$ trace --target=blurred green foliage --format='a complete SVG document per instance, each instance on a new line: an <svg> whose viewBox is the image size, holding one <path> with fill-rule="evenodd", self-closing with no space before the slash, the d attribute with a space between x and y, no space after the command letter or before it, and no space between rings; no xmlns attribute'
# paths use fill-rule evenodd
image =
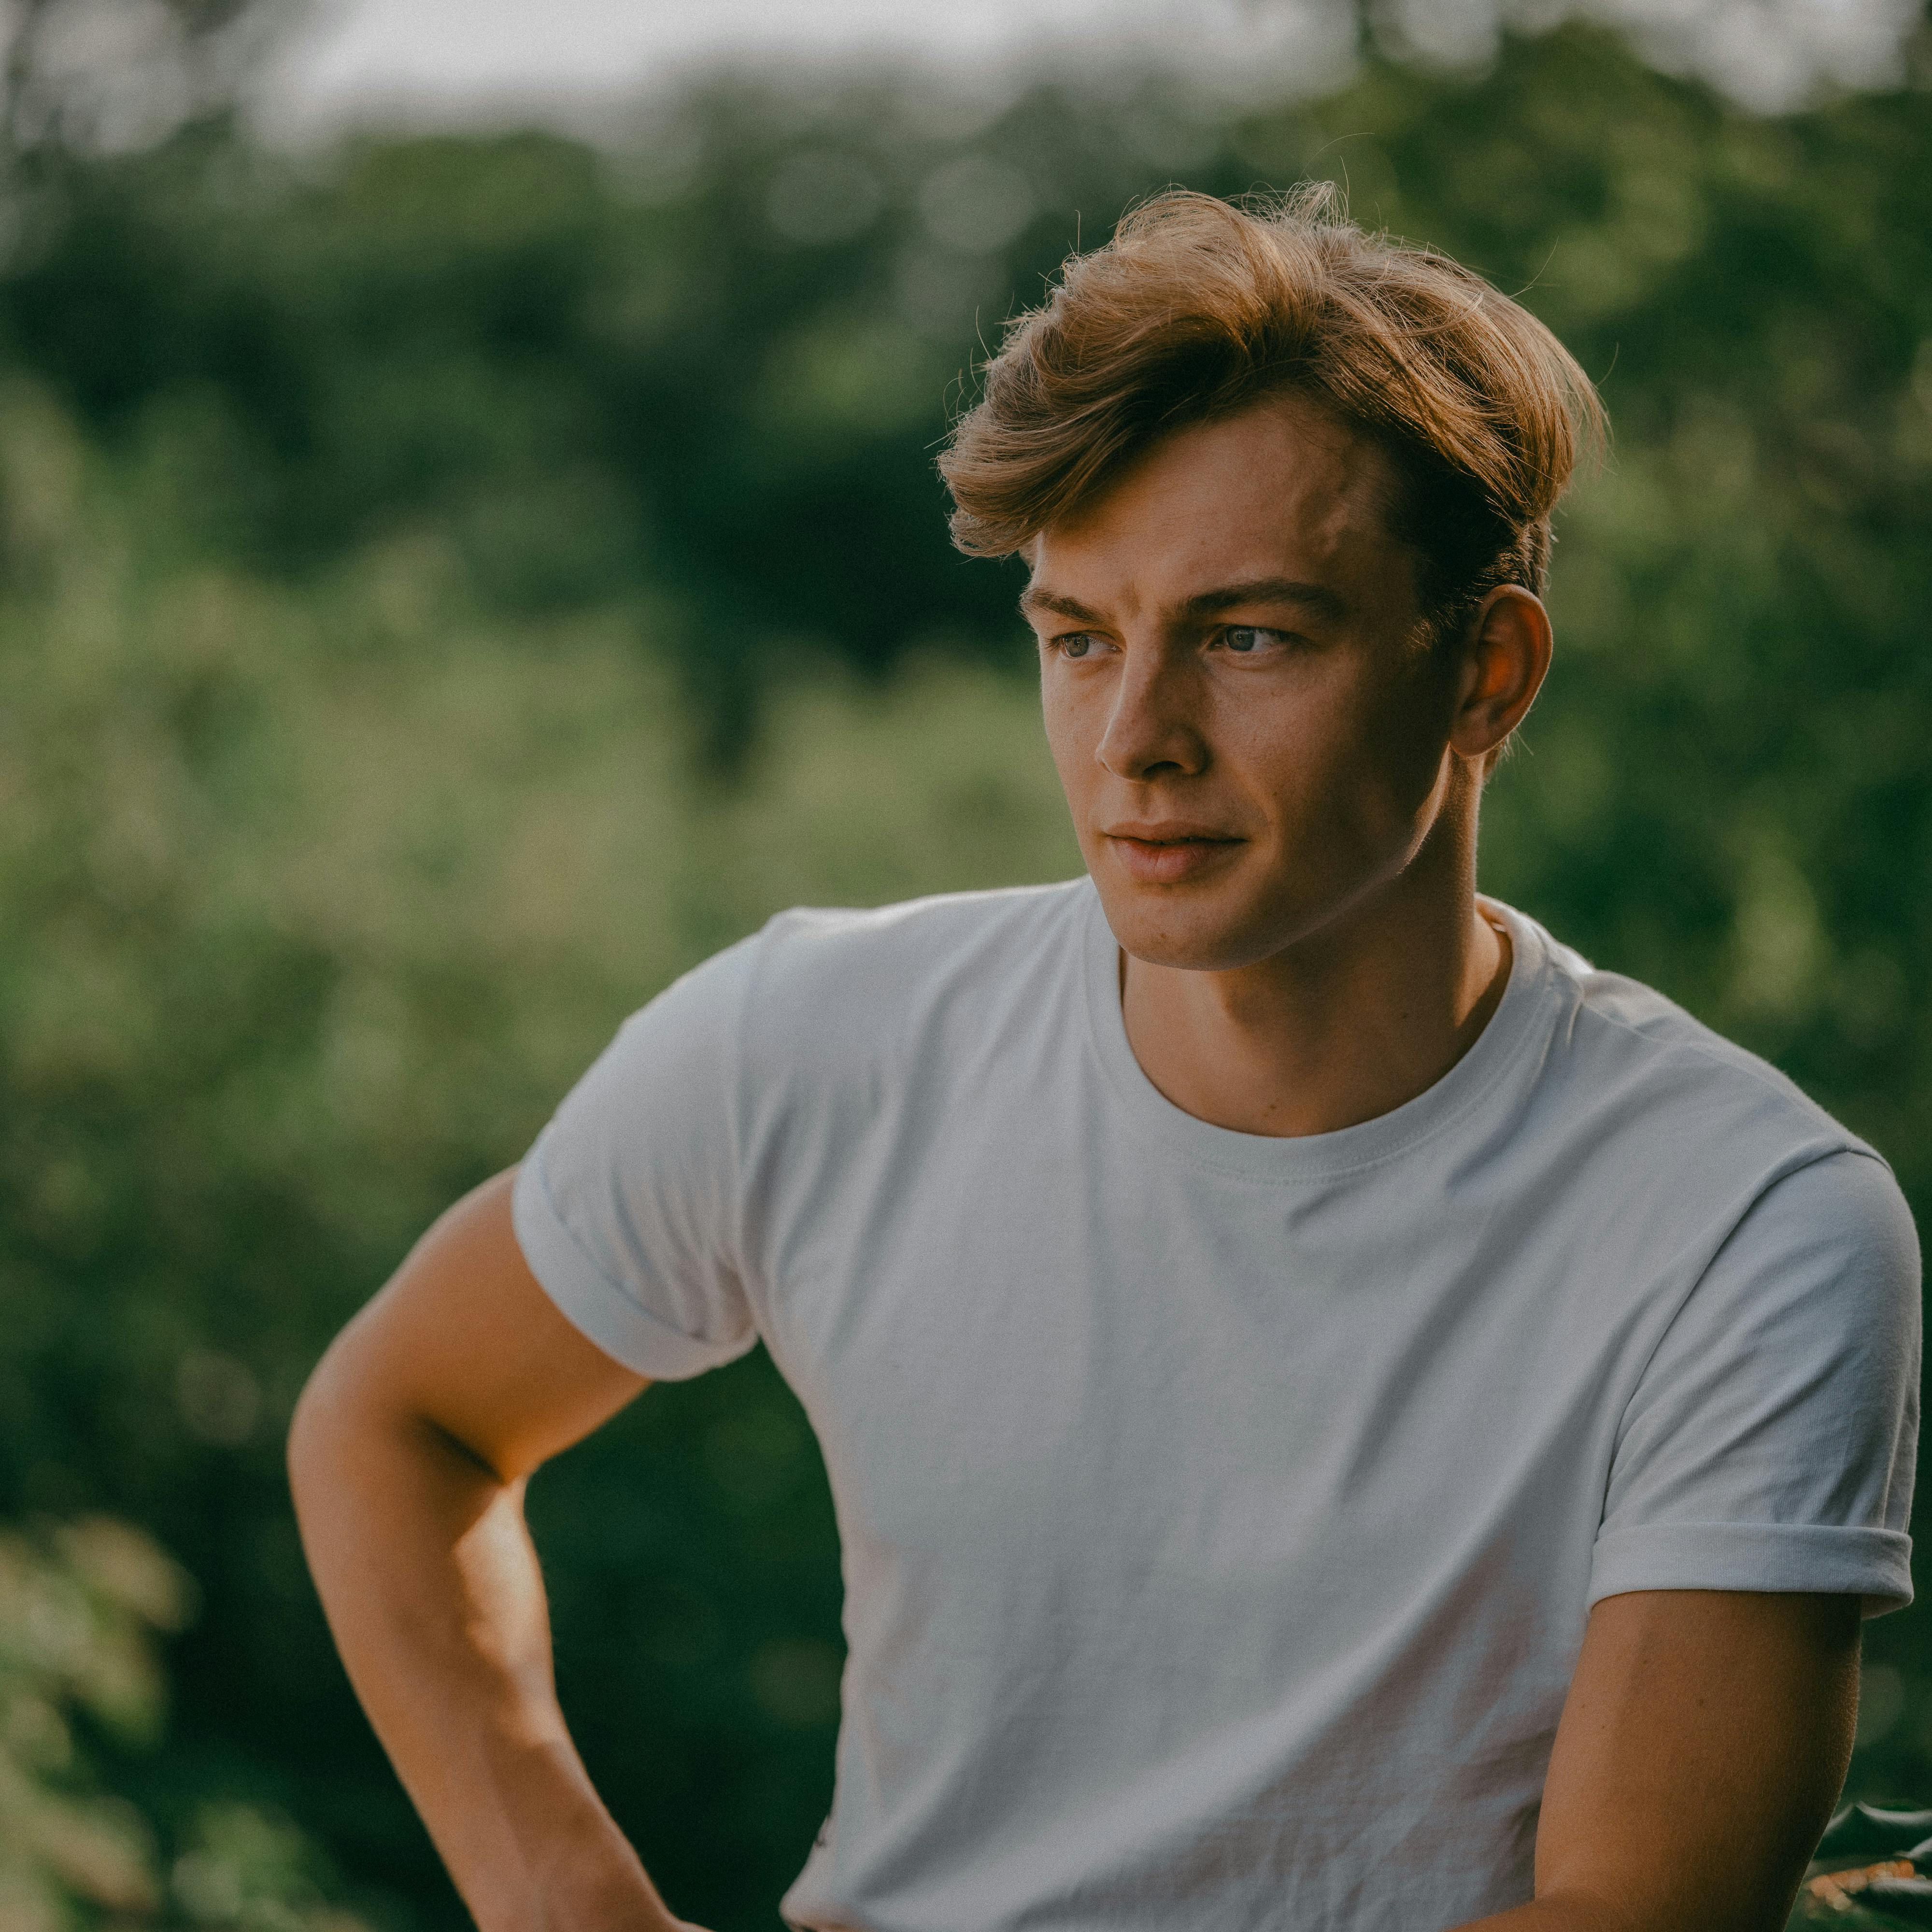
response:
<svg viewBox="0 0 1932 1932"><path fill-rule="evenodd" d="M1078 866L1033 714L1010 571L952 554L931 457L976 358L1070 248L1169 179L1223 193L1334 176L1363 219L1444 247L1525 296L1602 380L1618 441L1561 527L1556 673L1487 807L1485 883L1605 963L1650 980L1784 1066L1892 1158L1922 1216L1932 1204L1932 118L1923 85L1757 118L1575 27L1506 41L1492 68L1454 75L1372 59L1332 98L1236 112L1158 78L981 106L914 82L784 92L720 84L652 109L621 151L542 135L362 140L300 159L266 154L218 117L129 154L45 140L14 157L0 320L0 1517L111 1510L153 1531L202 1583L204 1612L172 1648L177 1711L162 1754L104 1747L102 1778L154 1816L238 1804L301 1818L395 1925L454 1926L457 1909L350 1699L302 1571L279 1465L293 1394L328 1336L453 1194L513 1159L625 1011L778 907L1063 876ZM836 1696L838 1575L829 1504L803 1420L762 1357L646 1400L537 1480L531 1504L556 1599L561 1688L593 1770L680 1911L727 1931L769 1922L826 1804ZM1932 1687L1916 1612L1874 1628L1856 1790L1932 1789Z"/></svg>
<svg viewBox="0 0 1932 1932"><path fill-rule="evenodd" d="M104 1792L77 1730L132 1751L152 1751L164 1732L165 1696L154 1640L190 1620L197 1594L192 1581L140 1530L98 1515L46 1528L36 1537L0 1532L0 1928L22 1932L367 1932L362 1922L326 1902L326 1863L298 1828L260 1808L236 1802L166 1805L164 1830L124 1798Z"/></svg>

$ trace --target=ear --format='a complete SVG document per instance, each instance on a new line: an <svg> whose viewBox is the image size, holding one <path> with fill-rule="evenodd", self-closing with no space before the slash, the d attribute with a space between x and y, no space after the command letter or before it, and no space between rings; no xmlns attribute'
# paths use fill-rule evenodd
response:
<svg viewBox="0 0 1932 1932"><path fill-rule="evenodd" d="M1486 769L1530 710L1548 669L1552 649L1552 631L1546 610L1538 596L1520 586L1505 584L1489 592L1468 626L1456 708L1450 736L1450 747L1458 756Z"/></svg>

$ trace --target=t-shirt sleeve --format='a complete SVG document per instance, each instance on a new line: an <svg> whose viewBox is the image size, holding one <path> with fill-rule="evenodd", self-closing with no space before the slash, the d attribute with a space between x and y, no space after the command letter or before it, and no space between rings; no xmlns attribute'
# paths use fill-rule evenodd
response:
<svg viewBox="0 0 1932 1932"><path fill-rule="evenodd" d="M1590 1600L1642 1588L1694 1588L1857 1594L1870 1616L1910 1602L1909 1521L1918 1424L1920 1352L1920 1257L1910 1215L1886 1167L1872 1156L1848 1149L1820 1159L1774 1182L1739 1220L1681 1308L1648 1363L1624 1415L1594 1556Z"/></svg>
<svg viewBox="0 0 1932 1932"><path fill-rule="evenodd" d="M653 1380L685 1379L748 1352L758 1336L736 1250L737 1161L735 1094L740 1028L757 940L731 947L686 976L631 1018L563 1102L520 1165L513 1190L513 1223L527 1264L561 1312L591 1340L628 1367Z"/></svg>

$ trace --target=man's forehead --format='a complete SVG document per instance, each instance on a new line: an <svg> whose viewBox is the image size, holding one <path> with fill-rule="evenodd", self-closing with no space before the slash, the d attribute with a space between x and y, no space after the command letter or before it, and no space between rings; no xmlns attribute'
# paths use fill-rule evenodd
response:
<svg viewBox="0 0 1932 1932"><path fill-rule="evenodd" d="M1097 593L1137 606L1174 604L1234 584L1295 583L1347 598L1349 580L1376 571L1395 544L1386 514L1391 476L1384 453L1320 410L1292 398L1276 398L1222 421L1191 426L1164 440L1090 502L1037 534L1025 550L1033 606L1055 608L1047 599L1090 600Z"/></svg>

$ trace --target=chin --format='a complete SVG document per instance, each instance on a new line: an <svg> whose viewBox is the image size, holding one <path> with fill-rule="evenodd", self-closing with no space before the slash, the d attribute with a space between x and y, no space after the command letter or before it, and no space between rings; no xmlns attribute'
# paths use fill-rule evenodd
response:
<svg viewBox="0 0 1932 1932"><path fill-rule="evenodd" d="M1281 950L1293 937L1281 934L1280 919L1264 919L1253 907L1216 904L1216 896L1099 883L1102 907L1118 944L1130 956L1150 965L1193 971L1227 971L1248 966Z"/></svg>

